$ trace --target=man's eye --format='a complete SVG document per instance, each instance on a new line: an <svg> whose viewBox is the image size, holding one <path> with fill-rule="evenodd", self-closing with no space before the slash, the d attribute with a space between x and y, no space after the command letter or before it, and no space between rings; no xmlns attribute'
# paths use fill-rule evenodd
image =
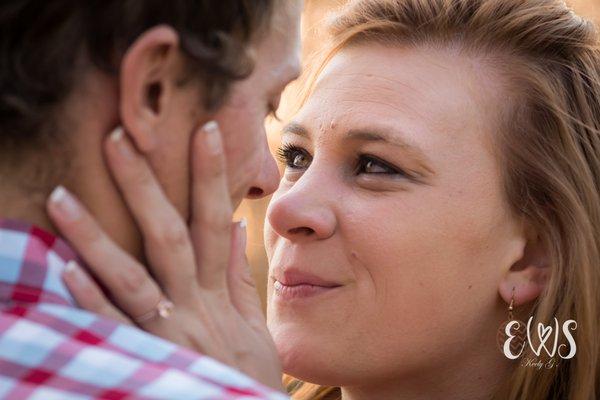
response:
<svg viewBox="0 0 600 400"><path fill-rule="evenodd" d="M310 155L303 149L299 147L292 145L283 145L277 152L279 160L283 163L288 167L294 169L306 169L310 165L311 159Z"/></svg>
<svg viewBox="0 0 600 400"><path fill-rule="evenodd" d="M272 103L271 102L268 106L268 116L272 117L273 118L277 121L281 122L281 119L277 113L278 107Z"/></svg>

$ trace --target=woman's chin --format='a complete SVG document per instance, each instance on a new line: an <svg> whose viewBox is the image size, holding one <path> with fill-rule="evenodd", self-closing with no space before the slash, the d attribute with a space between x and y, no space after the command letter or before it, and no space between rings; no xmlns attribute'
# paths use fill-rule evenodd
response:
<svg viewBox="0 0 600 400"><path fill-rule="evenodd" d="M297 327L287 326L280 326L274 327L270 323L270 329L285 373L303 381L330 386L336 385L339 380L337 368L332 368L332 365L336 365L336 346L317 332Z"/></svg>
<svg viewBox="0 0 600 400"><path fill-rule="evenodd" d="M331 368L326 356L316 354L301 348L287 349L280 353L284 373L302 381L327 386L341 386L340 381L339 370Z"/></svg>

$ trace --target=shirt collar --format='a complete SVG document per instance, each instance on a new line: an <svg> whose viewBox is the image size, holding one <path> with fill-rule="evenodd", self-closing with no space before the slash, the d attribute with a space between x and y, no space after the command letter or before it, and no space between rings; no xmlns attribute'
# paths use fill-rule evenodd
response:
<svg viewBox="0 0 600 400"><path fill-rule="evenodd" d="M25 222L7 219L0 219L0 305L15 303L51 303L75 306L75 302L62 281L62 273L68 261L75 260L81 264L80 260L75 252L62 239L47 231Z"/></svg>

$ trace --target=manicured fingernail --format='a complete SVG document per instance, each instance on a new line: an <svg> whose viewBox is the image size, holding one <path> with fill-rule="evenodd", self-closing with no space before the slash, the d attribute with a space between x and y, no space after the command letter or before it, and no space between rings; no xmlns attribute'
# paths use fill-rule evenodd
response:
<svg viewBox="0 0 600 400"><path fill-rule="evenodd" d="M242 248L246 249L247 237L247 220L246 218L242 218L239 223L239 225L241 232Z"/></svg>
<svg viewBox="0 0 600 400"><path fill-rule="evenodd" d="M81 286L85 285L89 282L87 276L77 262L72 260L65 265L64 273L69 276L69 278L73 280L76 285Z"/></svg>
<svg viewBox="0 0 600 400"><path fill-rule="evenodd" d="M205 133L206 138L206 142L209 150L212 154L220 154L222 147L221 140L221 136L218 124L216 121L209 121L204 125L203 129Z"/></svg>
<svg viewBox="0 0 600 400"><path fill-rule="evenodd" d="M76 201L70 194L63 186L57 186L52 192L49 199L51 203L55 205L57 210L62 214L64 218L70 221L76 220L80 216L81 212L80 208Z"/></svg>
<svg viewBox="0 0 600 400"><path fill-rule="evenodd" d="M122 156L128 159L133 158L133 153L131 148L127 141L123 140L124 134L123 128L120 125L111 132L110 136L110 140L116 144L118 149Z"/></svg>

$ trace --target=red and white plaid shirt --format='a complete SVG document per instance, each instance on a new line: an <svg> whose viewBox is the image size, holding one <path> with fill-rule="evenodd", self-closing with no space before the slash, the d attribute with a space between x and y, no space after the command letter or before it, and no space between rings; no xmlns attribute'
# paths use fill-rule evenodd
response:
<svg viewBox="0 0 600 400"><path fill-rule="evenodd" d="M249 399L289 399L286 395L264 387L248 377L210 358L195 353L133 327L124 325L77 308L75 302L62 283L61 274L67 261L78 258L64 241L36 227L18 221L0 220L0 399L82 400L93 399Z"/></svg>

